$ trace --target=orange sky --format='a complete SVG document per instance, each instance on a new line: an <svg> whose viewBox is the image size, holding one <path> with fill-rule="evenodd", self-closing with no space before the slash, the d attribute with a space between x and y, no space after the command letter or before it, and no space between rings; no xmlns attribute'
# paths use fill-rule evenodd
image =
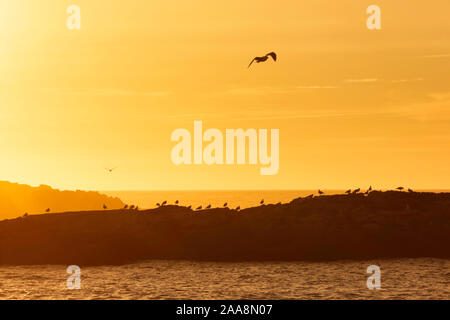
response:
<svg viewBox="0 0 450 320"><path fill-rule="evenodd" d="M446 0L421 1L417 0L344 0L216 1L206 0L176 1L138 0L2 1L0 5L0 179L36 185L45 184L64 189L282 189L366 187L371 184L380 188L402 185L418 188L448 188L450 177L450 2ZM193 120L202 120L204 128L251 128L280 129L280 169L276 176L260 176L259 165L227 166L223 165L177 166L171 162L170 153L175 143L170 140L171 132L179 127L193 130ZM382 9L382 31L369 31L366 27L366 7L377 3ZM82 12L82 30L70 31L66 28L66 8L71 4L80 5ZM246 68L251 57L277 51L280 60ZM113 174L106 174L104 167L117 167Z"/></svg>

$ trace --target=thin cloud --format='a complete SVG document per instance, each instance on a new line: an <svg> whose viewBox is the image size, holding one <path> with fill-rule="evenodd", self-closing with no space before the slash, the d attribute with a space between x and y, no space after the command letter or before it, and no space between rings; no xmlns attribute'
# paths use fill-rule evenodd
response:
<svg viewBox="0 0 450 320"><path fill-rule="evenodd" d="M350 79L344 80L344 82L349 83L372 83L377 82L380 80L377 78L364 78L362 79Z"/></svg>
<svg viewBox="0 0 450 320"><path fill-rule="evenodd" d="M295 88L300 89L336 89L341 87L337 86L322 86L316 85L318 86L298 86Z"/></svg>
<svg viewBox="0 0 450 320"><path fill-rule="evenodd" d="M416 78L412 79L405 79L393 80L390 82L395 83L402 83L415 82L422 81L425 79L421 78Z"/></svg>
<svg viewBox="0 0 450 320"><path fill-rule="evenodd" d="M446 54L441 54L427 55L421 57L423 58L434 59L445 58L449 58L450 56L450 54L444 53Z"/></svg>
<svg viewBox="0 0 450 320"><path fill-rule="evenodd" d="M139 91L129 90L114 88L41 88L36 90L40 92L59 94L64 95L77 95L100 96L139 96L160 97L167 96L172 93L168 91Z"/></svg>

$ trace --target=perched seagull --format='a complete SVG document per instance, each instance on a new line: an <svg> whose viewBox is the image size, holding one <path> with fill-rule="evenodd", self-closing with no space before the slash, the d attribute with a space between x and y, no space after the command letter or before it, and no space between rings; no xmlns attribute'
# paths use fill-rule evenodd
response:
<svg viewBox="0 0 450 320"><path fill-rule="evenodd" d="M308 196L307 195L306 199L309 199L314 197L314 194L312 194Z"/></svg>
<svg viewBox="0 0 450 320"><path fill-rule="evenodd" d="M177 200L176 199L175 204L178 204L180 202Z"/></svg>
<svg viewBox="0 0 450 320"><path fill-rule="evenodd" d="M46 213L50 212L50 208L47 208L45 212L48 212Z"/></svg>
<svg viewBox="0 0 450 320"><path fill-rule="evenodd" d="M162 206L163 206L168 203L166 202L168 201L163 201L165 202L162 202Z"/></svg>
<svg viewBox="0 0 450 320"><path fill-rule="evenodd" d="M358 194L356 193L360 192L360 188L358 188L354 190L353 193L354 194Z"/></svg>
<svg viewBox="0 0 450 320"><path fill-rule="evenodd" d="M211 208L211 204L209 204L206 208L206 209L210 209Z"/></svg>
<svg viewBox="0 0 450 320"><path fill-rule="evenodd" d="M397 187L396 190L397 190L401 191L405 189L402 187Z"/></svg>
<svg viewBox="0 0 450 320"><path fill-rule="evenodd" d="M350 189L349 189L344 193L349 194L353 191Z"/></svg>
<svg viewBox="0 0 450 320"><path fill-rule="evenodd" d="M319 189L318 191L319 195L323 195L325 193Z"/></svg>
<svg viewBox="0 0 450 320"><path fill-rule="evenodd" d="M136 207L133 205L132 205L130 206L130 210L132 210Z"/></svg>
<svg viewBox="0 0 450 320"><path fill-rule="evenodd" d="M234 210L239 211L240 210L240 206L239 206Z"/></svg>
<svg viewBox="0 0 450 320"><path fill-rule="evenodd" d="M413 193L414 191L412 189L408 188L408 192Z"/></svg>
<svg viewBox="0 0 450 320"><path fill-rule="evenodd" d="M261 206L262 205L264 204L264 200L263 198L260 202Z"/></svg>
<svg viewBox="0 0 450 320"><path fill-rule="evenodd" d="M126 205L125 204L124 209L127 209L128 207L128 205Z"/></svg>
<svg viewBox="0 0 450 320"><path fill-rule="evenodd" d="M117 168L118 167L113 167L115 168L105 168L109 173L113 173L111 172Z"/></svg>
<svg viewBox="0 0 450 320"><path fill-rule="evenodd" d="M262 57L255 57L248 66L248 69L251 66L254 61L256 61L256 63L259 63L264 62L268 60L269 56L273 58L274 61L277 61L277 56L275 52L271 52Z"/></svg>
<svg viewBox="0 0 450 320"><path fill-rule="evenodd" d="M223 207L227 207L228 203L226 203L228 202L224 203Z"/></svg>
<svg viewBox="0 0 450 320"><path fill-rule="evenodd" d="M138 212L139 208L138 205L137 207L136 205L135 210L137 210Z"/></svg>
<svg viewBox="0 0 450 320"><path fill-rule="evenodd" d="M200 206L195 209L197 210L201 210L202 208L201 204Z"/></svg>
<svg viewBox="0 0 450 320"><path fill-rule="evenodd" d="M186 208L191 209L193 207L190 205Z"/></svg>
<svg viewBox="0 0 450 320"><path fill-rule="evenodd" d="M107 207L104 203L103 205L103 209L107 209Z"/></svg>
<svg viewBox="0 0 450 320"><path fill-rule="evenodd" d="M157 203L156 206L159 207L161 206L160 203Z"/></svg>

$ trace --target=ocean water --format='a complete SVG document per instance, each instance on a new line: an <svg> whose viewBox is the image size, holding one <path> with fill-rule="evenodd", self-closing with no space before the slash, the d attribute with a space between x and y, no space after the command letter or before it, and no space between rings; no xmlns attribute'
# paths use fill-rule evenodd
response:
<svg viewBox="0 0 450 320"><path fill-rule="evenodd" d="M421 258L419 259L399 259L359 261L311 262L254 262L230 263L179 261L149 261L119 266L81 267L81 290L70 290L65 287L67 278L66 267L61 265L0 267L0 299L450 299L450 260ZM366 270L369 265L378 265L381 269L381 290L369 290L366 286L367 276Z"/></svg>

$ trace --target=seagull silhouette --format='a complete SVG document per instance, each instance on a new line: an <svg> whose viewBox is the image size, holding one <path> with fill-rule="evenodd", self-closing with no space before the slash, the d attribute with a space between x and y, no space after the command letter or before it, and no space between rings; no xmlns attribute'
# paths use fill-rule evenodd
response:
<svg viewBox="0 0 450 320"><path fill-rule="evenodd" d="M404 187L397 187L396 190L402 191L403 189L404 191Z"/></svg>
<svg viewBox="0 0 450 320"><path fill-rule="evenodd" d="M175 204L178 204L180 202L177 200L176 199Z"/></svg>
<svg viewBox="0 0 450 320"><path fill-rule="evenodd" d="M261 206L262 205L264 204L264 200L263 198L260 202Z"/></svg>
<svg viewBox="0 0 450 320"><path fill-rule="evenodd" d="M105 168L105 171L106 169L109 173L113 173L111 172L113 171L118 167L113 167L115 168Z"/></svg>
<svg viewBox="0 0 450 320"><path fill-rule="evenodd" d="M239 211L240 211L240 206L239 206L234 210Z"/></svg>
<svg viewBox="0 0 450 320"><path fill-rule="evenodd" d="M103 209L107 209L107 207L104 203L103 205Z"/></svg>
<svg viewBox="0 0 450 320"><path fill-rule="evenodd" d="M210 209L211 208L211 204L209 204L206 208L206 209Z"/></svg>
<svg viewBox="0 0 450 320"><path fill-rule="evenodd" d="M412 189L408 188L408 192L410 192L410 193L414 192Z"/></svg>
<svg viewBox="0 0 450 320"><path fill-rule="evenodd" d="M248 66L248 69L252 64L254 62L259 63L264 62L268 60L269 56L273 58L274 61L277 61L277 56L275 52L271 52L267 54L266 55L261 57L257 57L253 58L253 59Z"/></svg>
<svg viewBox="0 0 450 320"><path fill-rule="evenodd" d="M344 193L349 194L353 191L350 189L349 189Z"/></svg>
<svg viewBox="0 0 450 320"><path fill-rule="evenodd" d="M227 207L228 203L226 203L228 202L224 203L223 207Z"/></svg>
<svg viewBox="0 0 450 320"><path fill-rule="evenodd" d="M323 195L325 193L319 189L318 191L319 195Z"/></svg>
<svg viewBox="0 0 450 320"><path fill-rule="evenodd" d="M195 209L197 210L201 210L202 208L201 204L200 206Z"/></svg>
<svg viewBox="0 0 450 320"><path fill-rule="evenodd" d="M354 194L356 194L360 192L360 188L358 188L354 190L353 193Z"/></svg>
<svg viewBox="0 0 450 320"><path fill-rule="evenodd" d="M50 208L47 208L45 212L48 212L46 213L50 212Z"/></svg>

